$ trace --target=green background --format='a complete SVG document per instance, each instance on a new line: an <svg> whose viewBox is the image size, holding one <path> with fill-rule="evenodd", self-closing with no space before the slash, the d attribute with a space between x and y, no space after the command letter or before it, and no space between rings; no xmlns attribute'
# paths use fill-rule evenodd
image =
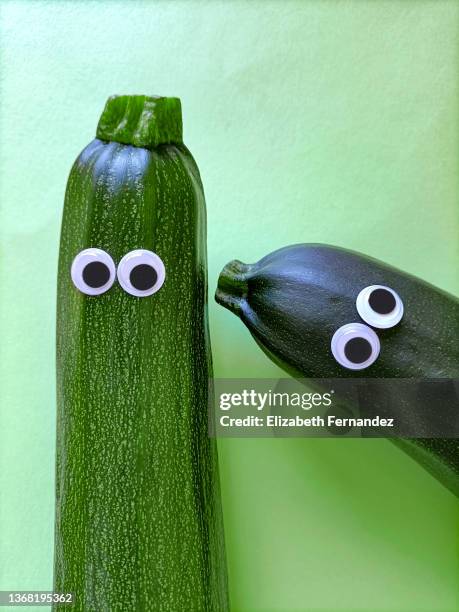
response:
<svg viewBox="0 0 459 612"><path fill-rule="evenodd" d="M308 1L4 2L0 2L0 199L1 203L0 308L0 485L1 589L49 589L52 577L54 438L55 434L54 367L55 282L60 218L67 174L76 155L94 137L96 124L107 97L115 92L178 95L183 103L185 140L199 163L207 197L210 295L221 267L234 256L250 263L279 246L297 242L326 242L359 250L386 261L453 292L458 292L459 3L454 1ZM451 611L459 609L458 501L407 457L385 440L229 439L219 441L233 611ZM216 377L277 377L281 372L262 354L239 321L210 300L210 316Z"/></svg>

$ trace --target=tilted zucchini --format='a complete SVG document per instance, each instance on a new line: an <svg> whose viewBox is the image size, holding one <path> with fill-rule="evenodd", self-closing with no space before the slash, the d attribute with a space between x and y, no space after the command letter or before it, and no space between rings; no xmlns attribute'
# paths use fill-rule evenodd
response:
<svg viewBox="0 0 459 612"><path fill-rule="evenodd" d="M237 315L246 325L257 342L270 358L292 375L307 378L371 377L378 378L459 378L459 301L451 295L421 280L366 256L343 249L324 245L299 244L275 251L251 266L233 260L223 270L219 279L215 300ZM459 440L423 438L393 440L418 461L453 492L459 496Z"/></svg>
<svg viewBox="0 0 459 612"><path fill-rule="evenodd" d="M181 105L177 98L118 96L109 99L98 124L97 137L81 153L70 171L65 198L59 258L57 320L57 463L56 474L55 591L75 593L73 610L101 612L158 611L228 611L227 582L216 446L207 433L207 400L211 363L207 316L206 225L204 194L197 165L182 141ZM55 610L68 609L63 605L55 605Z"/></svg>

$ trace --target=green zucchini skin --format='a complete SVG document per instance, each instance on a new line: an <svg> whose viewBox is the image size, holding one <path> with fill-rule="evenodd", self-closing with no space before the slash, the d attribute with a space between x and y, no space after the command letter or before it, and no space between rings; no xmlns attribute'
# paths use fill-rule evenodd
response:
<svg viewBox="0 0 459 612"><path fill-rule="evenodd" d="M74 610L101 612L157 611L166 612L194 611L217 612L229 609L223 527L215 440L208 438L207 417L207 394L212 371L207 315L206 226L204 196L199 172L193 157L183 144L164 144L152 149L95 139L82 151L73 166L67 184L62 225L58 277L57 328L57 462L54 591L75 593ZM75 255L89 246L104 249L118 263L123 255L136 248L151 249L163 259L167 279L158 293L144 299L126 293L117 282L105 293L96 297L82 294L71 284L70 267ZM64 605L55 605L54 610L67 609Z"/></svg>
<svg viewBox="0 0 459 612"><path fill-rule="evenodd" d="M415 277L361 254L332 246L316 244L298 244L277 250L251 266L233 260L221 272L216 293L216 300L238 316L248 328L259 345L270 358L292 375L307 378L373 377L396 378L457 378L459 374L459 341L457 335L459 324L459 301L453 296ZM392 329L377 329L382 351L374 364L364 370L356 371L346 370L335 361L330 349L331 338L336 330L344 324L361 321L356 308L356 298L362 288L377 284L389 286L401 296L405 309L403 320ZM459 496L459 441L454 439L393 440L427 469L455 494Z"/></svg>

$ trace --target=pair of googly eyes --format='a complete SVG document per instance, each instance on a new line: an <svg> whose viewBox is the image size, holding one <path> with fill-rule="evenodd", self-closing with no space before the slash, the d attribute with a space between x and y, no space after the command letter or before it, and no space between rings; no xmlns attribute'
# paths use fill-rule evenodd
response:
<svg viewBox="0 0 459 612"><path fill-rule="evenodd" d="M359 293L356 302L357 312L367 325L360 323L349 323L339 328L332 337L331 346L332 353L337 362L347 369L356 370L365 369L374 363L380 354L380 342L376 333L370 326L380 329L388 329L398 324L403 317L404 309L403 303L399 295L391 288L380 285L373 285L365 288Z"/></svg>
<svg viewBox="0 0 459 612"><path fill-rule="evenodd" d="M106 252L97 248L90 248L82 251L74 258L71 268L71 278L76 288L83 293L92 296L100 295L109 290L117 278L122 288L128 293L137 297L146 297L158 292L165 280L165 267L160 257L154 252L143 249L137 249L125 254L116 268L113 258Z"/></svg>

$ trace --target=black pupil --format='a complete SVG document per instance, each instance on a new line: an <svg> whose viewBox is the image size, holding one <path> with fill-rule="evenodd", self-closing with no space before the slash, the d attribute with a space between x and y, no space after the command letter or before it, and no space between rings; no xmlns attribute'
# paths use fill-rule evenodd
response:
<svg viewBox="0 0 459 612"><path fill-rule="evenodd" d="M132 269L130 273L130 281L133 287L138 290L143 291L151 289L155 284L157 280L157 274L155 270L152 266L145 264L139 264Z"/></svg>
<svg viewBox="0 0 459 612"><path fill-rule="evenodd" d="M110 272L106 264L96 261L87 264L84 268L82 274L83 280L89 287L94 288L99 288L105 285L108 281L110 277Z"/></svg>
<svg viewBox="0 0 459 612"><path fill-rule="evenodd" d="M364 338L360 337L356 337L349 340L344 347L344 351L345 355L350 362L358 364L365 362L371 356L372 350L371 344Z"/></svg>
<svg viewBox="0 0 459 612"><path fill-rule="evenodd" d="M372 291L369 297L369 304L373 311L379 314L385 315L391 313L395 309L396 305L396 301L392 293L385 289L379 288Z"/></svg>

